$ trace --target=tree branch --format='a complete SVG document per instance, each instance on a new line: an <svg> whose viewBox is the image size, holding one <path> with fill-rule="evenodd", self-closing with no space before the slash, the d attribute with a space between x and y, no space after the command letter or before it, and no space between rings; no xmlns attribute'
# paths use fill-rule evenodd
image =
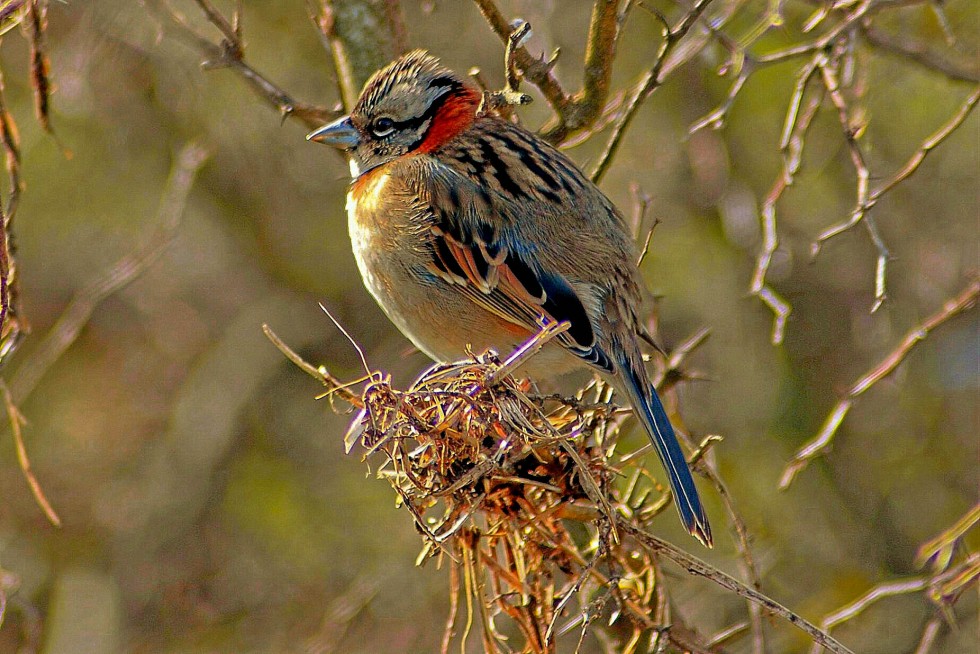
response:
<svg viewBox="0 0 980 654"><path fill-rule="evenodd" d="M941 309L928 318L919 326L908 332L899 345L876 366L854 383L830 413L816 437L799 449L789 464L785 467L779 482L779 488L784 491L791 485L797 475L808 466L811 461L828 451L840 426L856 399L875 384L891 374L900 365L916 346L934 330L960 314L974 307L980 294L980 279L974 278L963 291L945 303Z"/></svg>

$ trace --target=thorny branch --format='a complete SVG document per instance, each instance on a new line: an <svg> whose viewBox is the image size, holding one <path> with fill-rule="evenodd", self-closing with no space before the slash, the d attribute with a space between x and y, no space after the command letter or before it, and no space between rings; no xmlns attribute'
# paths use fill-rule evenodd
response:
<svg viewBox="0 0 980 654"><path fill-rule="evenodd" d="M337 32L335 12L330 2L322 1L317 4L309 3L310 18L316 25L325 49L331 53L338 90L345 111L351 111L356 103L359 87L347 51L347 45Z"/></svg>
<svg viewBox="0 0 980 654"><path fill-rule="evenodd" d="M779 488L784 490L789 487L795 478L812 460L828 451L837 432L844 419L858 397L894 371L920 342L924 340L931 332L955 317L974 307L980 294L980 279L974 278L960 294L944 303L941 309L928 318L919 326L908 332L899 345L876 366L853 384L830 413L816 436L797 451L791 462L785 468L780 479Z"/></svg>
<svg viewBox="0 0 980 654"><path fill-rule="evenodd" d="M693 575L705 577L718 585L731 591L757 604L769 614L786 620L809 635L816 645L836 654L849 654L850 650L816 626L772 599L697 558L656 537L630 526L623 526L622 529L635 537L654 552L661 554Z"/></svg>
<svg viewBox="0 0 980 654"><path fill-rule="evenodd" d="M921 545L917 554L915 562L916 566L920 568L924 567L932 560L934 569L939 570L945 569L953 557L955 545L968 531L980 521L980 503L973 507L959 520L952 526L933 539Z"/></svg>
<svg viewBox="0 0 980 654"><path fill-rule="evenodd" d="M540 90L557 115L562 116L571 102L571 96L564 91L553 72L557 53L548 60L543 60L531 55L524 45L514 49L513 56L517 67L522 71L525 78ZM504 44L508 44L514 29L497 7L494 0L474 0L485 19Z"/></svg>

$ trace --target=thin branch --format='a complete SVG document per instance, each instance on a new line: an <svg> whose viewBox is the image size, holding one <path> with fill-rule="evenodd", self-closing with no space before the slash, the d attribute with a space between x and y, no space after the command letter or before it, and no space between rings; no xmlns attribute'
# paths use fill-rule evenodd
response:
<svg viewBox="0 0 980 654"><path fill-rule="evenodd" d="M924 629L918 645L912 654L928 654L943 628L946 622L941 614L936 614L927 623Z"/></svg>
<svg viewBox="0 0 980 654"><path fill-rule="evenodd" d="M351 391L348 386L334 377L322 367L316 367L306 361L286 344L268 325L262 324L262 330L266 336L280 352L295 365L326 387L331 395L335 394L356 408L364 408L364 403L361 396Z"/></svg>
<svg viewBox="0 0 980 654"><path fill-rule="evenodd" d="M835 627L856 618L870 606L886 598L923 592L931 588L941 587L951 579L956 579L966 574L974 574L971 579L975 579L977 566L980 561L980 554L975 553L953 568L933 576L921 576L877 584L859 597L825 617L821 624L821 628L828 632ZM819 649L815 646L809 654L819 654Z"/></svg>
<svg viewBox="0 0 980 654"><path fill-rule="evenodd" d="M915 563L918 568L924 567L930 560L934 560L934 569L946 569L953 555L955 545L970 529L980 521L980 504L976 504L959 520L951 527L929 541L921 545L917 553Z"/></svg>
<svg viewBox="0 0 980 654"><path fill-rule="evenodd" d="M515 61L527 80L539 89L552 107L556 114L563 115L572 98L564 90L553 73L555 59L543 60L535 57L529 53L525 47L515 48L514 57ZM483 16L500 39L506 45L513 31L513 27L504 17L493 0L474 0Z"/></svg>
<svg viewBox="0 0 980 654"><path fill-rule="evenodd" d="M19 281L13 247L13 222L23 185L20 174L20 153L16 125L6 106L4 80L0 70L0 144L5 154L5 163L10 187L7 201L5 207L0 207L0 364L6 361L17 348L21 342L25 326L20 307L19 296Z"/></svg>
<svg viewBox="0 0 980 654"><path fill-rule="evenodd" d="M715 488L722 500L730 520L732 539L736 549L740 573L754 589L761 592L762 588L760 575L751 550L749 533L744 520L735 507L734 499L711 457L702 457L699 468ZM764 654L767 650L765 632L761 606L747 598L748 609L750 618L749 622L754 654Z"/></svg>
<svg viewBox="0 0 980 654"><path fill-rule="evenodd" d="M400 0L384 0L384 4L385 16L392 39L392 45L393 55L396 57L407 52L410 48L407 27Z"/></svg>
<svg viewBox="0 0 980 654"><path fill-rule="evenodd" d="M779 482L779 489L786 490L801 471L807 467L812 460L828 451L839 428L856 399L875 384L888 376L900 365L916 346L938 327L975 306L980 290L980 280L975 278L957 296L945 302L942 308L924 321L921 325L908 332L899 345L875 367L854 383L830 413L816 437L799 449L789 464L785 467Z"/></svg>
<svg viewBox="0 0 980 654"><path fill-rule="evenodd" d="M786 190L792 185L799 170L809 128L822 102L823 93L811 93L805 105L804 100L811 81L817 69L817 64L815 59L799 71L794 92L787 109L780 146L783 154L782 170L763 202L760 214L763 237L762 249L756 260L756 265L750 285L750 293L757 297L774 312L774 321L771 342L775 345L781 344L785 334L785 324L792 309L791 305L780 297L767 283L766 278L773 257L779 244L776 222L776 206Z"/></svg>
<svg viewBox="0 0 980 654"><path fill-rule="evenodd" d="M310 16L317 28L326 49L330 52L334 67L339 95L345 111L350 112L355 105L359 94L359 88L355 78L347 52L347 45L340 37L336 30L336 22L334 10L329 2L322 0L318 4L318 11L312 2L309 3Z"/></svg>
<svg viewBox="0 0 980 654"><path fill-rule="evenodd" d="M189 43L206 57L202 65L206 69L229 68L245 80L257 95L278 111L283 118L296 117L310 129L321 126L340 115L339 112L320 106L299 102L244 61L244 45L234 27L206 0L195 0L224 38L217 44L198 33L183 16L169 5L166 0L147 0L147 6L151 6L158 14L163 15L179 37Z"/></svg>
<svg viewBox="0 0 980 654"><path fill-rule="evenodd" d="M857 178L855 203L848 220L827 229L818 236L813 245L812 252L815 257L824 242L850 229L859 223L863 223L877 251L874 302L870 311L874 312L882 305L886 298L886 268L890 255L880 235L876 223L870 213L873 204L869 199L869 181L871 176L863 150L858 142L859 135L863 132L865 125L855 124L847 101L843 95L835 69L836 65L825 55L819 55L816 60L826 91L837 111L839 120Z"/></svg>
<svg viewBox="0 0 980 654"><path fill-rule="evenodd" d="M609 96L613 65L616 57L616 48L628 4L621 13L618 0L595 0L593 7L586 46L583 84L582 89L572 96L562 112L557 115L556 125L544 130L543 138L553 143L562 143L575 134L592 127L600 119Z"/></svg>
<svg viewBox="0 0 980 654"><path fill-rule="evenodd" d="M22 427L26 421L14 402L6 383L0 380L0 392L2 392L6 411L13 436L17 455L18 464L36 502L52 525L59 528L62 522L45 495L37 479L32 470L22 435ZM2 618L2 611L0 611L0 618Z"/></svg>
<svg viewBox="0 0 980 654"><path fill-rule="evenodd" d="M879 187L871 191L868 200L872 205L885 194L914 174L930 152L954 132L968 117L980 100L980 86L978 86L948 121L935 132L924 140L918 149L895 175Z"/></svg>
<svg viewBox="0 0 980 654"><path fill-rule="evenodd" d="M645 532L630 524L621 523L619 527L623 532L631 535L652 551L664 556L686 570L690 574L703 577L728 590L759 605L762 609L771 615L784 619L809 635L813 641L834 654L853 654L850 650L834 638L794 612L786 608L771 598L748 586L720 570L681 550L669 543Z"/></svg>
<svg viewBox="0 0 980 654"><path fill-rule="evenodd" d="M697 0L694 5L672 29L664 22L664 39L653 66L636 85L635 90L614 129L595 167L590 176L593 182L600 183L621 143L626 131L636 116L641 104L662 84L665 64L677 45L700 18L712 0Z"/></svg>
<svg viewBox="0 0 980 654"><path fill-rule="evenodd" d="M954 81L980 83L980 69L976 64L976 59L971 61L965 58L950 58L937 52L926 44L915 40L906 35L898 37L882 30L875 29L868 21L861 26L861 34L871 45L883 52L896 55L904 62L911 61L941 74Z"/></svg>
<svg viewBox="0 0 980 654"><path fill-rule="evenodd" d="M176 157L163 193L156 220L146 240L132 252L126 255L109 269L76 293L65 310L38 346L29 361L25 361L16 372L10 384L10 390L15 403L22 403L30 394L47 371L74 342L98 305L133 281L160 258L175 238L186 206L187 198L197 173L208 157L207 151L198 144L192 143L183 147Z"/></svg>

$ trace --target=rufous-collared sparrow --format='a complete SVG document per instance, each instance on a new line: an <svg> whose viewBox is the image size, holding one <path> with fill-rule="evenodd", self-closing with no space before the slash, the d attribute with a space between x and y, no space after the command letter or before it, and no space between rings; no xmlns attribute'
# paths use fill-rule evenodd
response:
<svg viewBox="0 0 980 654"><path fill-rule="evenodd" d="M691 534L710 547L711 531L687 463L662 404L648 378L639 346L641 286L634 244L616 207L566 156L534 134L491 113L478 111L483 95L424 51L413 51L373 74L350 115L312 132L307 138L347 151L353 179L347 199L350 239L365 285L397 327L421 350L436 360L449 361L464 356L467 347L508 352L538 331L541 317L568 322L571 327L529 362L534 374L556 375L576 362L587 364L610 378L628 397L665 467L681 519Z"/></svg>

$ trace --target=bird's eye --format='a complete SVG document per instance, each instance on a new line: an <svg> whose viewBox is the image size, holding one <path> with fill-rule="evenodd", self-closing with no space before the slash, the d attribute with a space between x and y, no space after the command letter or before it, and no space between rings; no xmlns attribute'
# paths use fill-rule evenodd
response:
<svg viewBox="0 0 980 654"><path fill-rule="evenodd" d="M384 137L389 135L395 131L395 123L390 117L382 117L373 122L371 130L376 137Z"/></svg>

